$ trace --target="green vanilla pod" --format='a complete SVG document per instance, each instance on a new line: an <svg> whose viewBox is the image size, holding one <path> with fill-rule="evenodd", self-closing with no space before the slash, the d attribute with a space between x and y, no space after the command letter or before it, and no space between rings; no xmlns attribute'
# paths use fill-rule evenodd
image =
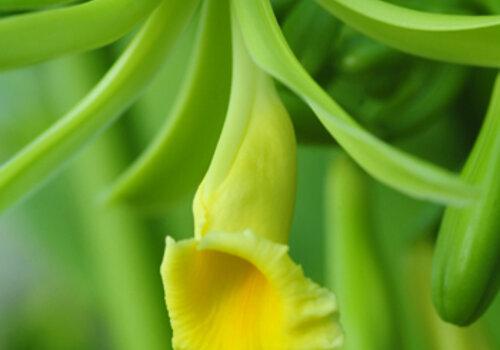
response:
<svg viewBox="0 0 500 350"><path fill-rule="evenodd" d="M327 218L326 259L327 283L337 294L340 311L340 321L345 333L345 343L344 350L376 350L397 349L400 341L387 282L382 266L382 259L378 256L373 231L370 208L370 191L368 178L360 168L344 154L336 156L327 176L326 201Z"/></svg>
<svg viewBox="0 0 500 350"><path fill-rule="evenodd" d="M402 263L405 282L405 289L406 293L410 298L409 306L411 309L413 318L417 323L417 327L426 330L422 337L425 338L425 349L448 350L471 350L475 349L488 350L493 350L494 348L488 333L485 328L483 323L479 322L470 327L463 328L443 322L436 313L433 307L429 291L431 287L430 282L432 254L432 245L423 240L415 242L406 253L405 258Z"/></svg>
<svg viewBox="0 0 500 350"><path fill-rule="evenodd" d="M499 285L500 251L500 223L498 215L500 211L500 76L497 77L488 112L478 138L462 172L462 179L481 188L481 198L473 205L460 208L449 207L445 212L439 234L433 263L432 290L434 303L441 317L446 321L459 325L467 325L473 322L485 312L498 290Z"/></svg>

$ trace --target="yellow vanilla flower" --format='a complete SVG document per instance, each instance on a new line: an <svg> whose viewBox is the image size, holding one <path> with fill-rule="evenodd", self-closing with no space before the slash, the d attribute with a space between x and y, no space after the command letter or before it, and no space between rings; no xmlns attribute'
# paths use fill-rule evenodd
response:
<svg viewBox="0 0 500 350"><path fill-rule="evenodd" d="M234 45L235 57L233 71L233 88L226 122L210 168L197 193L194 202L195 238L178 242L168 237L164 260L161 268L166 298L173 329L173 346L179 350L280 350L334 349L342 340L337 320L337 306L334 295L305 277L301 268L289 258L287 243L292 215L295 193L296 143L290 120L275 91L272 81L254 66L241 43L235 39Z"/></svg>

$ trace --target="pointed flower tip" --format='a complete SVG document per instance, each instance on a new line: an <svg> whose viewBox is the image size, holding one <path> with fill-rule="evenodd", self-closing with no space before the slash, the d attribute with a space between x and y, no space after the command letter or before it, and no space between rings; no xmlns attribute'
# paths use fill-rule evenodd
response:
<svg viewBox="0 0 500 350"><path fill-rule="evenodd" d="M170 236L167 236L166 239L166 246L167 248L175 245L176 243L174 238Z"/></svg>
<svg viewBox="0 0 500 350"><path fill-rule="evenodd" d="M162 266L162 273L167 303L174 331L173 343L175 349L190 350L229 350L274 349L279 350L336 349L343 342L338 322L337 305L334 295L305 277L301 268L292 261L287 253L287 247L258 236L248 230L241 233L212 232L200 239L193 239L177 242L169 241Z"/></svg>

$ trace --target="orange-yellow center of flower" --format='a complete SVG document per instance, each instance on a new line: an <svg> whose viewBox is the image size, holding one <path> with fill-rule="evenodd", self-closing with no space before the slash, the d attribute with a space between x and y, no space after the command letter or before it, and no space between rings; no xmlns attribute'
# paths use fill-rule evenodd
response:
<svg viewBox="0 0 500 350"><path fill-rule="evenodd" d="M178 288L187 288L183 291L190 305L185 305L191 309L187 314L196 324L194 332L198 333L194 338L198 340L199 349L238 350L259 350L264 346L268 349L281 349L283 337L283 308L281 299L274 288L259 270L252 264L238 257L229 254L208 250L195 252L193 259L184 272L184 282L178 281ZM277 344L269 344L270 340Z"/></svg>

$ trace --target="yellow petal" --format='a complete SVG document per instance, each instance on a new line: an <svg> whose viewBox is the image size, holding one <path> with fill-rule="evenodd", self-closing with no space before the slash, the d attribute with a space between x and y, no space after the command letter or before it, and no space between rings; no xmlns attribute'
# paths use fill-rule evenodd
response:
<svg viewBox="0 0 500 350"><path fill-rule="evenodd" d="M304 277L302 269L291 260L287 253L287 247L257 236L248 230L242 233L211 233L199 239L193 239L175 242L169 237L162 267L162 273L167 303L174 333L173 341L176 350L300 350L333 349L341 344L342 338L337 321L337 305L333 294Z"/></svg>

